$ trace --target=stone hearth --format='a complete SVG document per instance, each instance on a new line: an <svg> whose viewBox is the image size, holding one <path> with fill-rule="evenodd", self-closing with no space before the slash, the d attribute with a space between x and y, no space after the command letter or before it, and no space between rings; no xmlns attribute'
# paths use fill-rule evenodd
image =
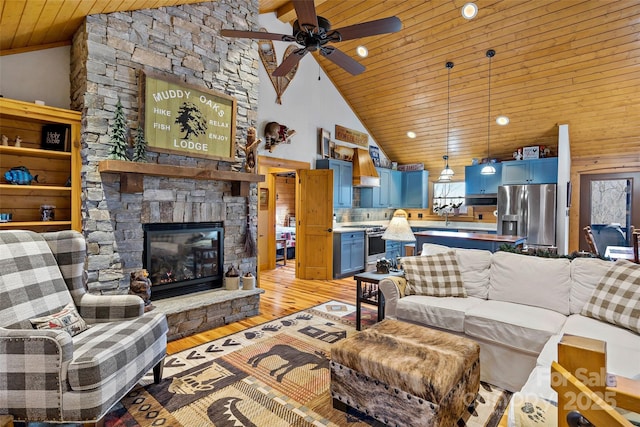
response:
<svg viewBox="0 0 640 427"><path fill-rule="evenodd" d="M171 341L221 326L252 316L259 314L259 307L260 295L265 291L259 288L251 290L238 290L234 291L224 290L216 290L206 291L154 301L155 310L165 313L169 325L168 340Z"/></svg>

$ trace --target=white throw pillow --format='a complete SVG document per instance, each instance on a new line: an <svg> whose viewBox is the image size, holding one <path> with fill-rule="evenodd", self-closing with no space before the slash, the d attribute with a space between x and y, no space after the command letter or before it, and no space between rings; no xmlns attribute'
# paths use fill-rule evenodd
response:
<svg viewBox="0 0 640 427"><path fill-rule="evenodd" d="M612 266L612 262L603 260L598 258L576 258L571 261L571 275L570 310L571 314L576 314L581 312L585 305L589 300L594 290L603 277Z"/></svg>
<svg viewBox="0 0 640 427"><path fill-rule="evenodd" d="M570 269L570 260L563 258L545 258L499 251L493 254L490 273L489 299L523 304L552 310L569 316L569 298L571 286Z"/></svg>
<svg viewBox="0 0 640 427"><path fill-rule="evenodd" d="M76 335L88 329L89 327L79 314L73 303L68 303L63 309L56 313L55 313L37 318L29 319L35 329L60 329L66 331L72 336Z"/></svg>

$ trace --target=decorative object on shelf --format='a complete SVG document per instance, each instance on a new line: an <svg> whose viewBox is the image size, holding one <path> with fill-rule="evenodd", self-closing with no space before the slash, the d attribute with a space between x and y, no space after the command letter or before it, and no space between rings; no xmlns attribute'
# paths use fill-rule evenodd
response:
<svg viewBox="0 0 640 427"><path fill-rule="evenodd" d="M187 84L173 76L157 73L141 72L140 77L140 86L144 90L140 121L143 125L144 132L147 142L147 150L151 151L197 157L218 159L234 163L236 152L236 99L226 94Z"/></svg>
<svg viewBox="0 0 640 427"><path fill-rule="evenodd" d="M256 148L262 140L257 138L256 139L257 133L255 127L249 127L247 130L247 136L245 145L239 147L245 152L245 161L244 168L247 173L253 173L255 169L256 163Z"/></svg>
<svg viewBox="0 0 640 427"><path fill-rule="evenodd" d="M424 164L422 163L418 163L414 164L408 164L398 165L398 166L397 170L402 171L420 171L424 170Z"/></svg>
<svg viewBox="0 0 640 427"><path fill-rule="evenodd" d="M226 290L239 290L240 275L237 269L232 265L231 265L225 274L224 281Z"/></svg>
<svg viewBox="0 0 640 427"><path fill-rule="evenodd" d="M526 146L528 147L523 147L522 152L523 159L536 159L540 158L540 155L539 146Z"/></svg>
<svg viewBox="0 0 640 427"><path fill-rule="evenodd" d="M445 154L443 158L445 162L445 168L441 172L438 180L442 182L452 181L451 180L455 172L449 167L448 162L449 157L448 154L449 137L450 131L450 78L451 70L454 66L453 62L448 61L445 65L448 71L447 86L447 122L446 145L446 150Z"/></svg>
<svg viewBox="0 0 640 427"><path fill-rule="evenodd" d="M3 146L7 146L9 145L8 141L8 137L7 136L3 134L1 137L2 143Z"/></svg>
<svg viewBox="0 0 640 427"><path fill-rule="evenodd" d="M351 162L353 159L354 154L354 150L353 148L340 145L335 144L337 145L334 145L332 153L333 153L333 158L341 160L343 160Z"/></svg>
<svg viewBox="0 0 640 427"><path fill-rule="evenodd" d="M374 166L379 167L381 166L379 148L376 146L369 146L369 153L372 160L374 164Z"/></svg>
<svg viewBox="0 0 640 427"><path fill-rule="evenodd" d="M272 152L276 145L283 143L290 144L291 142L291 137L295 135L296 131L287 127L276 122L270 122L266 124L264 132L265 136L265 148Z"/></svg>
<svg viewBox="0 0 640 427"><path fill-rule="evenodd" d="M278 66L278 63L273 43L271 40L265 39L258 40L259 50L259 55L264 67L268 74L277 96L276 103L282 105L281 97L284 92L296 74L298 67L298 63L284 75L280 76L274 76L273 73ZM292 52L296 50L295 46L291 45L287 47L283 56L283 62ZM262 28L259 30L266 33L266 29Z"/></svg>
<svg viewBox="0 0 640 427"><path fill-rule="evenodd" d="M523 159L523 155L522 148L518 148L513 154L514 159L517 160L521 160Z"/></svg>
<svg viewBox="0 0 640 427"><path fill-rule="evenodd" d="M490 138L491 116L491 63L492 59L495 55L495 50L491 49L486 51L486 55L489 59L488 82L488 114L487 137L487 159L490 159ZM496 173L496 170L491 161L489 161L481 170L481 175L492 175Z"/></svg>
<svg viewBox="0 0 640 427"><path fill-rule="evenodd" d="M65 125L43 125L42 130L41 145L42 149L58 151L66 151L66 145L69 132L69 126Z"/></svg>
<svg viewBox="0 0 640 427"><path fill-rule="evenodd" d="M151 289L152 283L148 276L150 275L146 269L141 269L130 273L130 283L129 294L139 296L144 302L144 313L152 310L156 307L151 302Z"/></svg>
<svg viewBox="0 0 640 427"><path fill-rule="evenodd" d="M144 132L142 128L138 126L137 130L136 135L134 142L133 159L134 162L147 162L147 153L146 151L147 145L146 141L144 137Z"/></svg>
<svg viewBox="0 0 640 427"><path fill-rule="evenodd" d="M125 117L123 107L119 99L117 100L114 121L111 136L109 141L111 146L108 158L116 160L129 160L127 153L128 145L126 135L127 130L126 129Z"/></svg>
<svg viewBox="0 0 640 427"><path fill-rule="evenodd" d="M331 158L331 147L330 134L329 130L320 128L318 134L319 153L322 158Z"/></svg>
<svg viewBox="0 0 640 427"><path fill-rule="evenodd" d="M293 3L297 18L293 24L293 35L270 33L259 31L254 31L223 29L220 34L225 37L232 37L256 39L261 40L265 39L289 42L296 42L300 47L294 46L294 54L288 56L272 73L277 76L285 76L309 52L316 52L320 55L325 57L337 65L353 75L363 73L365 67L335 47L327 44L370 36L398 32L402 27L401 21L395 16L360 23L337 29L332 29L330 21L321 16L317 16L313 2L301 1Z"/></svg>
<svg viewBox="0 0 640 427"><path fill-rule="evenodd" d="M20 136L16 136L14 146L17 147L21 147L22 138Z"/></svg>
<svg viewBox="0 0 640 427"><path fill-rule="evenodd" d="M41 216L41 220L44 221L54 221L55 219L55 210L56 206L54 205L41 205L40 210Z"/></svg>
<svg viewBox="0 0 640 427"><path fill-rule="evenodd" d="M243 284L242 289L245 290L251 290L255 289L255 278L251 272L249 272L244 275L242 280Z"/></svg>
<svg viewBox="0 0 640 427"><path fill-rule="evenodd" d="M338 125L335 125L335 138L338 140L351 143L365 148L369 146L367 133L361 132Z"/></svg>
<svg viewBox="0 0 640 427"><path fill-rule="evenodd" d="M22 185L31 185L32 181L38 182L38 175L33 176L27 168L23 166L18 166L12 168L4 174L4 178L9 184Z"/></svg>
<svg viewBox="0 0 640 427"><path fill-rule="evenodd" d="M0 223L3 223L12 221L12 213L8 213L4 212L6 213L0 213Z"/></svg>

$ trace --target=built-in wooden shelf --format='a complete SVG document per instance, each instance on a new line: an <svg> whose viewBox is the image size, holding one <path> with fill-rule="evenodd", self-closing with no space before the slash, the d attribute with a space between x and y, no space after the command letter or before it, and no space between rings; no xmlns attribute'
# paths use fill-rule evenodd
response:
<svg viewBox="0 0 640 427"><path fill-rule="evenodd" d="M253 182L265 182L265 176L259 174L228 171L224 171L182 166L154 164L134 162L118 160L104 160L99 162L99 172L104 173L120 173L120 180L121 192L128 193L142 192L144 190L143 181L144 175L148 175L201 180L213 180L228 181L232 182L232 194L235 196L249 196L249 184Z"/></svg>

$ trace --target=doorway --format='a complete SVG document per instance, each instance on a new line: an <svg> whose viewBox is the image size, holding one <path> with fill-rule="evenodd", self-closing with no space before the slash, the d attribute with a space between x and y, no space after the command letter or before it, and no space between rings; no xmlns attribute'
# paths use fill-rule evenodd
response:
<svg viewBox="0 0 640 427"><path fill-rule="evenodd" d="M278 214L277 206L284 196L278 193L278 181L285 177L290 180L293 185L295 195L296 170L310 169L309 163L276 158L263 156L258 157L258 173L265 176L265 182L259 184L258 236L258 260L259 270L272 270L276 268L276 258L280 265L284 261L277 256L277 245L285 246L283 241L277 242L277 227L282 227L295 222L296 212L299 208L294 202L294 212L282 213ZM295 238L295 225L293 225L293 234L292 238ZM292 260L291 265L297 264ZM299 247L295 249L297 254ZM299 246L300 242L295 243Z"/></svg>
<svg viewBox="0 0 640 427"><path fill-rule="evenodd" d="M640 185L634 185L640 182L640 173L630 172L626 173L592 174L584 174L580 176L580 206L579 223L580 231L579 250L588 252L590 249L582 231L586 226L590 226L594 233L594 239L600 253L604 254L607 246L631 246L631 226L640 227Z"/></svg>

